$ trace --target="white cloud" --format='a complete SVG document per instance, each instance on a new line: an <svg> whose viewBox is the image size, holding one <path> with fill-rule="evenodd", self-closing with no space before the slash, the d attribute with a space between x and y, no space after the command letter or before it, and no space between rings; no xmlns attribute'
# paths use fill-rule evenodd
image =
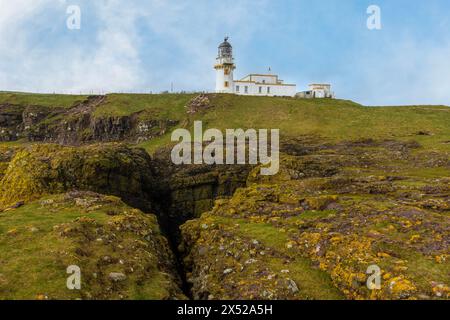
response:
<svg viewBox="0 0 450 320"><path fill-rule="evenodd" d="M346 91L346 98L355 99L359 102L372 105L396 105L419 104L441 104L450 105L450 59L450 43L443 41L438 45L419 43L411 38L404 38L400 41L389 41L387 45L378 52L361 52L360 57L348 66L348 74L342 76L360 80L347 86Z"/></svg>
<svg viewBox="0 0 450 320"><path fill-rule="evenodd" d="M156 91L167 88L167 82L174 81L178 89L208 89L213 81L212 65L216 50L215 45L225 33L236 31L249 19L249 13L257 11L255 4L263 10L265 1L248 1L231 5L227 2L200 1L195 4L191 2L158 0L132 3L116 0L90 1L78 1L81 8L82 17L81 30L69 31L65 29L66 7L72 4L70 0L40 0L34 1L20 0L16 1L0 0L1 7L0 14L0 90L12 90L48 92L133 91ZM158 46L148 49L150 56L143 57L147 63L142 63L139 49L148 45L144 42L152 38L167 39L178 52L176 56L185 57L186 61L173 61L171 65L162 65L152 59L170 54L165 46ZM248 24L248 28L240 33L241 40L249 36L255 28ZM147 29L152 35L143 34ZM170 80L166 74L170 68Z"/></svg>
<svg viewBox="0 0 450 320"><path fill-rule="evenodd" d="M52 92L88 92L153 91L168 90L172 81L176 90L211 90L214 85L214 74L213 65L218 43L224 35L229 35L237 50L238 66L241 71L246 68L239 61L239 55L251 56L251 40L257 35L259 39L271 26L264 25L264 21L279 21L272 17L271 2L254 0L239 1L199 0L194 1L174 0L126 1L113 0L0 0L0 90L10 90ZM382 46L359 50L355 50L353 58L346 68L344 62L330 72L329 78L335 86L338 96L373 105L430 103L437 104L450 104L450 42L422 44L414 41L414 37L394 34ZM68 31L66 27L66 7L73 4L79 4L82 11L81 30ZM271 43L264 53L264 59L270 59L270 51L280 39L270 38ZM298 33L284 38L303 46ZM297 80L307 81L302 74L301 64L294 62L298 70ZM288 49L294 44L286 44L284 48ZM324 65L316 65L323 70ZM295 25L303 23L296 20Z"/></svg>
<svg viewBox="0 0 450 320"><path fill-rule="evenodd" d="M134 24L138 13L128 10L118 1L94 2L92 7L82 6L82 26L80 31L65 29L66 9L69 3L65 1L28 1L24 0L14 1L1 0L0 23L0 90L12 90L48 92L85 92L105 90L110 91L126 90L138 86L140 73L138 53L136 47L138 33ZM100 28L89 32L95 32L91 42L74 33L83 31L85 12L84 10L95 10L95 17ZM56 36L47 40L46 32L51 32L50 36ZM56 31L52 32L55 27L55 19L58 23ZM39 30L33 30L34 25ZM110 9L105 11L106 6Z"/></svg>

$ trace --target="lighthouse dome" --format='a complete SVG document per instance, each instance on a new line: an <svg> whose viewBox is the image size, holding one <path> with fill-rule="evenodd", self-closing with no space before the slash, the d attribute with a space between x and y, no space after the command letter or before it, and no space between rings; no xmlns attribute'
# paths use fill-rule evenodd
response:
<svg viewBox="0 0 450 320"><path fill-rule="evenodd" d="M223 42L219 45L219 58L231 58L232 56L232 47L230 43L228 41L228 37L226 37Z"/></svg>
<svg viewBox="0 0 450 320"><path fill-rule="evenodd" d="M229 38L227 37L223 40L225 41L221 43L219 47L220 48L232 48L231 44L228 41Z"/></svg>

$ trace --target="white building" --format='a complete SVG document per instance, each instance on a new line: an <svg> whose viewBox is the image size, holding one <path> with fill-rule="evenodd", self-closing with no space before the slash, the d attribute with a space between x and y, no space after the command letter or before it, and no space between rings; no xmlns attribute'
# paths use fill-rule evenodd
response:
<svg viewBox="0 0 450 320"><path fill-rule="evenodd" d="M334 94L331 90L331 85L329 84L311 84L309 85L309 89L310 90L297 93L296 97L301 98L335 98Z"/></svg>
<svg viewBox="0 0 450 320"><path fill-rule="evenodd" d="M277 75L267 74L251 74L240 80L234 80L234 71L236 68L233 56L232 47L227 38L224 41L218 48L218 55L215 66L216 72L216 93L228 93L241 95L264 96L287 96L294 97L297 93L295 84L285 84Z"/></svg>

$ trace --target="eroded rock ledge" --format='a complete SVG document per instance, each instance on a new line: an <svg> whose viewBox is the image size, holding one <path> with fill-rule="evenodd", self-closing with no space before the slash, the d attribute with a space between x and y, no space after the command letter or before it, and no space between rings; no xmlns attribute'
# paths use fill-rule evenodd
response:
<svg viewBox="0 0 450 320"><path fill-rule="evenodd" d="M92 96L83 101L69 108L40 106L36 105L20 105L4 104L0 105L0 141L15 141L23 139L32 142L46 142L70 145L77 145L85 143L121 141L139 142L144 141L163 135L171 128L177 125L179 121L167 119L154 119L149 111L142 111L123 116L95 115L95 109L105 103L106 96Z"/></svg>

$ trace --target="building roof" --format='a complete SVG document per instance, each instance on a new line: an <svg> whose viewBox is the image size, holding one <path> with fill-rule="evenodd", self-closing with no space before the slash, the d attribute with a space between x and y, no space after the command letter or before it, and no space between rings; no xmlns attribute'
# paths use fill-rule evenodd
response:
<svg viewBox="0 0 450 320"><path fill-rule="evenodd" d="M219 45L219 48L232 48L231 44L228 41L229 38L227 37L225 37L224 42Z"/></svg>
<svg viewBox="0 0 450 320"><path fill-rule="evenodd" d="M258 74L254 73L256 74L250 74L245 77L256 76L271 77L278 77L278 75L270 74Z"/></svg>
<svg viewBox="0 0 450 320"><path fill-rule="evenodd" d="M235 80L234 83L244 83L242 84L249 83L258 85L269 86L296 86L296 84L292 84L276 83L262 83L254 81L239 80Z"/></svg>
<svg viewBox="0 0 450 320"><path fill-rule="evenodd" d="M241 81L246 81L246 79L252 79L254 77L267 77L276 78L276 81L280 81L278 75L268 74L250 74L246 76L241 79Z"/></svg>

